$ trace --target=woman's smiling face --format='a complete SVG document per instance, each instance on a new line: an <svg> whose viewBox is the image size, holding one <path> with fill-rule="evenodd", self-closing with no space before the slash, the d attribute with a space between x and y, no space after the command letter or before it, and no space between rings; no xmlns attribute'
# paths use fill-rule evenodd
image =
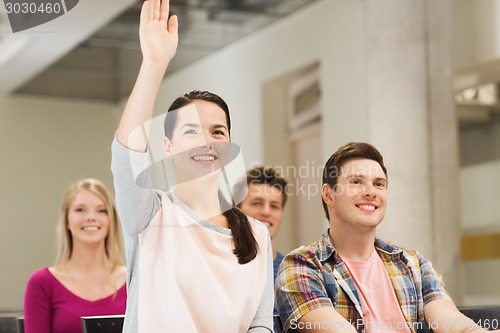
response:
<svg viewBox="0 0 500 333"><path fill-rule="evenodd" d="M194 102L178 110L167 113L176 112L175 126L173 130L171 138L165 138L164 146L166 153L174 162L177 181L188 181L193 179L221 169L227 163L227 152L230 140L229 131L227 125L226 115L220 107L213 103L196 99Z"/></svg>
<svg viewBox="0 0 500 333"><path fill-rule="evenodd" d="M83 189L78 192L70 206L67 215L67 227L70 231L72 235L73 243L79 242L90 243L104 242L109 230L109 222L108 209L100 197L88 190Z"/></svg>

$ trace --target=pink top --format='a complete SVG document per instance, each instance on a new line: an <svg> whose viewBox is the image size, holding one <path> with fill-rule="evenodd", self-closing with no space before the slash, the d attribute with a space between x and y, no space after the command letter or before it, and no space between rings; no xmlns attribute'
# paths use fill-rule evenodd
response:
<svg viewBox="0 0 500 333"><path fill-rule="evenodd" d="M400 307L388 273L381 259L375 249L367 261L358 261L352 260L342 257L350 272L353 280L357 288L363 314L363 320L365 325L366 333L391 333L395 332L402 333L408 333L410 332Z"/></svg>
<svg viewBox="0 0 500 333"><path fill-rule="evenodd" d="M99 300L93 301L89 301L77 296L70 291L58 280L54 276L47 267L34 272L28 281L24 299L24 324L26 333L82 333L81 316L111 315L124 314L126 305L126 287L124 284L115 294Z"/></svg>

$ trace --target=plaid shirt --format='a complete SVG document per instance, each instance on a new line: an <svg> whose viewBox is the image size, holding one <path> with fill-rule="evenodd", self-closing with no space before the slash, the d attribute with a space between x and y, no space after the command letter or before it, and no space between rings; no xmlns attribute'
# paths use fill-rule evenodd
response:
<svg viewBox="0 0 500 333"><path fill-rule="evenodd" d="M282 262L276 281L276 300L278 311L286 331L292 328L302 316L315 309L322 307L334 307L336 311L350 322L359 333L363 332L364 328L361 305L357 290L346 265L338 255L331 241L328 230L320 240L306 247L301 247L288 254ZM376 238L375 247L387 270L404 317L411 331L415 332L419 322L424 322L424 305L435 299L450 299L441 277L433 268L431 263L414 251L400 248Z"/></svg>

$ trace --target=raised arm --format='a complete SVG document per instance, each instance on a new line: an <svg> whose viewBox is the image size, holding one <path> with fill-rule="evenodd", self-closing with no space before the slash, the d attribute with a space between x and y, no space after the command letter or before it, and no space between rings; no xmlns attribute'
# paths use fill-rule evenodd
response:
<svg viewBox="0 0 500 333"><path fill-rule="evenodd" d="M169 17L169 0L148 0L143 3L140 20L140 42L143 59L137 79L122 115L117 132L117 138L119 142L129 149L143 153L148 145L143 134L149 134L134 130L151 119L159 88L169 63L176 53L178 42L178 21L175 15Z"/></svg>

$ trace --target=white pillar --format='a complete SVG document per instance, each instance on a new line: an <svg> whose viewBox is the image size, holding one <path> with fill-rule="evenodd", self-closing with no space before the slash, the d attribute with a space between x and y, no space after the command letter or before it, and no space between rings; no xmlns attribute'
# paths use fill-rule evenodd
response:
<svg viewBox="0 0 500 333"><path fill-rule="evenodd" d="M379 228L379 235L400 245L418 250L427 258L433 261L435 268L443 275L449 291L456 302L460 303L459 280L459 244L460 230L458 190L459 173L457 127L454 107L452 101L450 47L451 14L449 0L368 0L366 8L367 120L370 142L380 149L384 156L389 175L388 213Z"/></svg>

